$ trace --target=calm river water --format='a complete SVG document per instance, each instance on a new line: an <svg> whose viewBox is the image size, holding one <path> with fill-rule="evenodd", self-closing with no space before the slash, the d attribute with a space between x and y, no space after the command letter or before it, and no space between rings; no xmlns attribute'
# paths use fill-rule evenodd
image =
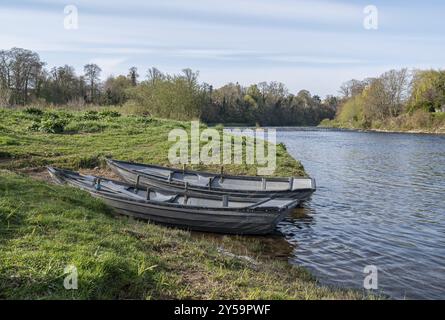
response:
<svg viewBox="0 0 445 320"><path fill-rule="evenodd" d="M323 283L337 286L363 288L364 266L375 265L378 269L378 291L394 298L420 299L445 298L445 136L310 130L277 130L277 141L285 144L289 153L302 162L307 172L317 180L317 190L302 212L280 224L280 230L294 248L290 258L291 262L306 266Z"/></svg>

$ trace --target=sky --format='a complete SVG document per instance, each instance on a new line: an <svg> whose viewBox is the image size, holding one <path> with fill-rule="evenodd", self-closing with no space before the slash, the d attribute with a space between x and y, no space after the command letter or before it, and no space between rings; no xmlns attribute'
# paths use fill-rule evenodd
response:
<svg viewBox="0 0 445 320"><path fill-rule="evenodd" d="M341 84L353 78L360 79L379 75L387 70L402 68L445 68L445 1L434 0L412 1L396 1L257 0L70 0L0 0L0 49L20 47L36 51L49 68L67 64L74 66L78 74L82 74L85 63L96 63L103 69L102 78L112 75L125 74L132 65L137 67L143 80L147 69L153 66L167 73L178 73L185 67L200 71L200 80L219 87L229 82L238 82L243 85L267 81L281 81L294 93L304 89L321 96L337 93ZM73 28L73 11L67 5L75 6L77 13L77 28ZM364 9L370 5L377 9L371 13ZM374 28L369 28L370 17L375 17L374 12L378 15L371 21Z"/></svg>

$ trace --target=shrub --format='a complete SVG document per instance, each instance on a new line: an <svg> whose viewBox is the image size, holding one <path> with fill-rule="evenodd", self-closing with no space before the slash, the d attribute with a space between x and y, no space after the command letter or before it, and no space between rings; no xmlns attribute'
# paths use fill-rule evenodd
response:
<svg viewBox="0 0 445 320"><path fill-rule="evenodd" d="M89 110L85 112L81 115L81 118L84 120L99 120L99 115L97 111Z"/></svg>
<svg viewBox="0 0 445 320"><path fill-rule="evenodd" d="M39 131L40 127L40 120L34 120L27 128L28 130L35 131Z"/></svg>
<svg viewBox="0 0 445 320"><path fill-rule="evenodd" d="M18 141L15 139L8 137L4 137L0 136L0 145L20 145L19 141Z"/></svg>
<svg viewBox="0 0 445 320"><path fill-rule="evenodd" d="M55 118L46 118L41 121L39 129L42 132L49 133L53 133L57 134L58 133L62 133L66 124L66 120L65 119Z"/></svg>
<svg viewBox="0 0 445 320"><path fill-rule="evenodd" d="M23 110L23 112L31 115L42 116L44 113L45 112L40 109L33 107L28 107Z"/></svg>
<svg viewBox="0 0 445 320"><path fill-rule="evenodd" d="M76 132L89 133L100 132L104 130L107 126L105 123L96 121L72 121L65 126L65 132L76 133Z"/></svg>
<svg viewBox="0 0 445 320"><path fill-rule="evenodd" d="M113 118L120 117L121 115L119 112L111 110L102 110L104 111L100 111L98 115L99 115L100 118Z"/></svg>
<svg viewBox="0 0 445 320"><path fill-rule="evenodd" d="M324 127L329 127L333 125L332 123L333 121L329 119L325 118L327 119L324 119L320 122L319 126Z"/></svg>
<svg viewBox="0 0 445 320"><path fill-rule="evenodd" d="M432 123L432 118L430 113L425 111L421 109L415 111L412 115L409 120L409 124L410 124L412 128L427 128L431 127Z"/></svg>
<svg viewBox="0 0 445 320"><path fill-rule="evenodd" d="M64 128L68 121L65 117L61 117L56 113L45 113L43 118L34 120L28 129L35 131L39 131L47 133L53 133L55 134L64 132Z"/></svg>

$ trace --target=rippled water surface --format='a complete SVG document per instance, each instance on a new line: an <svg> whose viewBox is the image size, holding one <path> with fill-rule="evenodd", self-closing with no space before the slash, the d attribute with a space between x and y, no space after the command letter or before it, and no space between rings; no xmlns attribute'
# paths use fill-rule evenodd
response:
<svg viewBox="0 0 445 320"><path fill-rule="evenodd" d="M286 144L288 152L301 161L307 172L317 180L317 191L303 210L303 216L290 218L280 225L280 230L294 247L290 260L307 267L324 283L339 286L363 288L364 266L375 265L378 269L378 285L381 292L395 298L445 299L445 136L333 131L310 131L296 130L277 131L277 141Z"/></svg>

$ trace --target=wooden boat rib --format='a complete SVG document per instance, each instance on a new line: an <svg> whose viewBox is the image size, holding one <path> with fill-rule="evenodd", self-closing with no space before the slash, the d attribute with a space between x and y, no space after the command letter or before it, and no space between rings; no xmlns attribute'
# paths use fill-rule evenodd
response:
<svg viewBox="0 0 445 320"><path fill-rule="evenodd" d="M228 195L234 197L264 198L268 197L279 198L292 198L302 200L307 200L316 189L315 179L303 177L276 178L272 177L268 178L247 176L235 176L169 168L160 166L106 159L108 165L112 170L115 173L128 183L137 184L143 186L154 186L168 190L181 191L187 189L190 194L197 195Z"/></svg>
<svg viewBox="0 0 445 320"><path fill-rule="evenodd" d="M150 220L154 222L194 230L223 233L246 234L266 234L272 232L276 226L293 208L297 206L299 201L294 199L233 199L227 196L220 197L210 196L190 196L184 192L175 193L152 187L145 189L140 189L128 184L101 177L82 175L72 171L48 167L48 171L55 181L61 184L66 183L70 185L87 191L95 197L100 198L117 212L126 215Z"/></svg>

